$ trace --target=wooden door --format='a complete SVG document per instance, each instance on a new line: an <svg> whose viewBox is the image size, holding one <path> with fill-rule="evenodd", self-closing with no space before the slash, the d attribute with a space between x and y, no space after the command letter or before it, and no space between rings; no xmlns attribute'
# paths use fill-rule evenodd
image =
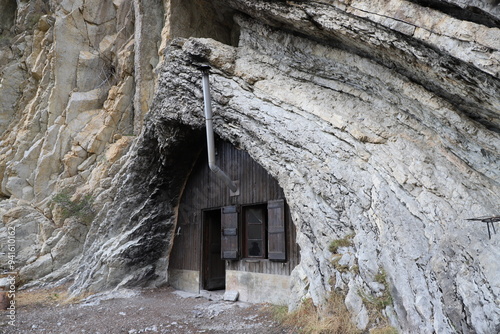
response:
<svg viewBox="0 0 500 334"><path fill-rule="evenodd" d="M203 211L203 240L202 283L202 288L208 290L216 290L225 288L225 261L221 257L221 209Z"/></svg>

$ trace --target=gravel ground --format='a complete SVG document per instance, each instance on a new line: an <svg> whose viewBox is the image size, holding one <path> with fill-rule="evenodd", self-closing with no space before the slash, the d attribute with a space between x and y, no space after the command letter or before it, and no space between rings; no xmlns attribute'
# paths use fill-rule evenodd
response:
<svg viewBox="0 0 500 334"><path fill-rule="evenodd" d="M56 291L37 295L37 291L19 293L20 302L16 310L15 326L8 325L8 311L0 311L0 333L19 333L68 334L87 333L91 334L182 333L230 333L267 334L288 333L280 327L262 307L265 305L223 301L221 292L210 293L206 292L198 295L177 291L171 288L163 288L151 290L124 290L112 293L91 296L78 303L62 303L62 299Z"/></svg>

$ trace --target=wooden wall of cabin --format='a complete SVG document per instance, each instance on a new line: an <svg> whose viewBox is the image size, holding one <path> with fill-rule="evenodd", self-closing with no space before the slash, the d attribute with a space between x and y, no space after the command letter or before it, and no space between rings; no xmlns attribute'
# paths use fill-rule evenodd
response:
<svg viewBox="0 0 500 334"><path fill-rule="evenodd" d="M179 206L176 233L169 263L170 269L195 270L201 270L201 244L203 210L212 209L233 205L247 205L265 203L271 200L285 199L283 191L275 179L262 167L251 158L247 152L237 149L231 144L217 139L216 144L216 164L233 179L240 182L240 196L230 196L229 189L215 175L208 167L206 150L202 151L192 171L184 189ZM294 225L291 221L289 209L286 207L287 262L275 262L264 259L243 259L236 261L227 261L226 269L251 272L285 275L289 275L291 271L299 262L299 250L296 241Z"/></svg>

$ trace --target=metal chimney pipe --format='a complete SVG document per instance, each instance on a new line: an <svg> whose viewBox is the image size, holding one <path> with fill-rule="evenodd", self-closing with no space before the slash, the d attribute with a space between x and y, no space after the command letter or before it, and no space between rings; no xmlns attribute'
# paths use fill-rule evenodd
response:
<svg viewBox="0 0 500 334"><path fill-rule="evenodd" d="M212 111L211 102L210 90L209 83L209 73L210 67L206 65L198 67L202 73L202 81L204 101L204 109L206 124L207 147L208 155L208 163L209 167L227 186L232 192L236 193L238 189L237 185L232 181L230 177L215 164L215 147L213 129Z"/></svg>

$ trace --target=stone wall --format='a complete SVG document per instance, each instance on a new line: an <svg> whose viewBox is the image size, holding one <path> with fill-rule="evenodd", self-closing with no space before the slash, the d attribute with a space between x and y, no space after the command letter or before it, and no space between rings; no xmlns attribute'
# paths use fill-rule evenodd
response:
<svg viewBox="0 0 500 334"><path fill-rule="evenodd" d="M196 65L211 64L215 130L220 137L245 150L277 179L287 195L301 250L301 264L293 271L290 307L296 307L302 298L311 298L316 305L323 305L331 290L342 291L358 327L368 329L385 320L403 332L492 333L500 331L498 234L489 239L485 224L465 220L472 217L498 215L499 191L500 40L497 2L447 1L275 1L145 2L75 0L71 1L37 1L19 5L16 24L26 30L8 35L9 45L0 47L1 87L0 147L1 219L0 240L5 240L7 226L16 226L19 240L18 262L21 279L33 285L73 279L72 294L127 286L164 285L178 200L199 146L203 147L202 83ZM373 317L373 301L388 300L380 314ZM335 240L343 240L343 247L329 248ZM29 30L27 15L38 19ZM175 37L212 37L183 39Z"/></svg>

